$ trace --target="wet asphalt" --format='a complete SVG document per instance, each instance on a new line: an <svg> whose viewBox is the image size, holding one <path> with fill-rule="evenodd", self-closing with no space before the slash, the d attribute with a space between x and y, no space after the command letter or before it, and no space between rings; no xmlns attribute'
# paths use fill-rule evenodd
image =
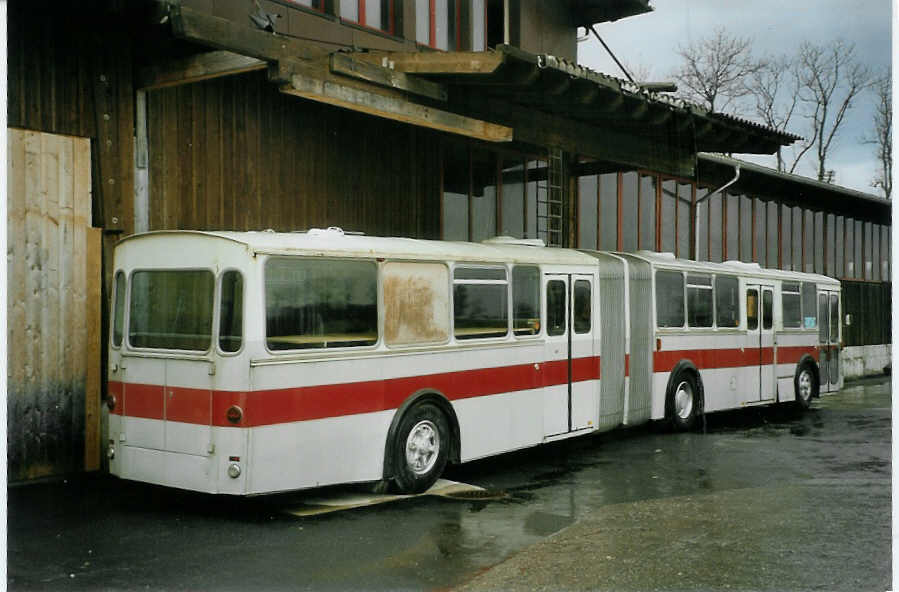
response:
<svg viewBox="0 0 899 592"><path fill-rule="evenodd" d="M708 416L704 432L679 434L648 427L568 441L452 468L447 477L503 492L497 500L454 500L426 496L300 519L287 513L303 500L298 494L239 499L195 494L97 476L12 488L8 491L8 585L11 590L70 590L427 589L790 590L887 590L890 586L890 381L868 378L819 400L803 415L785 407L757 408Z"/></svg>

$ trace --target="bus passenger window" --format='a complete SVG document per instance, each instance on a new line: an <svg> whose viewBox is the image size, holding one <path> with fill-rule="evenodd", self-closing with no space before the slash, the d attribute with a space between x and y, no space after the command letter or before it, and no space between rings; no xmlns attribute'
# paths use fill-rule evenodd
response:
<svg viewBox="0 0 899 592"><path fill-rule="evenodd" d="M211 342L214 294L214 277L209 270L152 270L135 272L132 276L131 283L129 342L133 347L160 349L207 351Z"/></svg>
<svg viewBox="0 0 899 592"><path fill-rule="evenodd" d="M540 292L539 287L540 279L539 268L535 266L514 266L512 273L513 325L514 335L519 336L527 336L539 334L540 329Z"/></svg>
<svg viewBox="0 0 899 592"><path fill-rule="evenodd" d="M713 327L713 298L712 281L711 276L691 275L687 275L687 302L688 326L693 327Z"/></svg>
<svg viewBox="0 0 899 592"><path fill-rule="evenodd" d="M123 338L124 309L125 303L125 281L124 272L118 271L115 277L115 297L113 327L113 346L117 347L121 346Z"/></svg>
<svg viewBox="0 0 899 592"><path fill-rule="evenodd" d="M454 334L457 339L469 339L502 337L508 335L508 285L505 267L457 267L454 271L453 301L454 319Z"/></svg>
<svg viewBox="0 0 899 592"><path fill-rule="evenodd" d="M564 282L559 280L552 280L547 283L547 331L548 335L553 336L564 335L566 330L566 292Z"/></svg>
<svg viewBox="0 0 899 592"><path fill-rule="evenodd" d="M771 329L773 326L773 291L766 289L763 292L762 309L763 307L763 329Z"/></svg>
<svg viewBox="0 0 899 592"><path fill-rule="evenodd" d="M783 328L799 328L801 324L800 284L792 282L784 282L781 287Z"/></svg>
<svg viewBox="0 0 899 592"><path fill-rule="evenodd" d="M737 277L727 276L716 276L715 285L716 314L717 326L720 328L734 328L739 326L738 281Z"/></svg>
<svg viewBox="0 0 899 592"><path fill-rule="evenodd" d="M349 260L331 260L292 258L270 258L265 267L266 342L269 349L274 351L375 345L378 338L377 288L377 266L373 262Z"/></svg>
<svg viewBox="0 0 899 592"><path fill-rule="evenodd" d="M591 329L591 289L590 282L586 280L576 280L574 287L574 299L573 322L575 333L580 334L589 333Z"/></svg>
<svg viewBox="0 0 899 592"><path fill-rule="evenodd" d="M802 287L803 328L808 329L814 329L817 325L816 297L817 289L815 283L803 282Z"/></svg>
<svg viewBox="0 0 899 592"><path fill-rule="evenodd" d="M242 274L236 271L225 271L222 276L221 285L220 308L219 344L221 351L231 353L236 352L240 349L242 340L243 284Z"/></svg>
<svg viewBox="0 0 899 592"><path fill-rule="evenodd" d="M389 346L434 343L445 343L449 338L449 292L448 288L449 274L447 266L441 263L387 262L382 268L382 281L384 304L384 323L385 341Z"/></svg>
<svg viewBox="0 0 899 592"><path fill-rule="evenodd" d="M759 322L758 315L758 291L754 289L748 289L746 293L747 326L748 330L757 330Z"/></svg>
<svg viewBox="0 0 899 592"><path fill-rule="evenodd" d="M684 327L684 280L682 272L658 271L656 275L656 301L657 323L658 327Z"/></svg>

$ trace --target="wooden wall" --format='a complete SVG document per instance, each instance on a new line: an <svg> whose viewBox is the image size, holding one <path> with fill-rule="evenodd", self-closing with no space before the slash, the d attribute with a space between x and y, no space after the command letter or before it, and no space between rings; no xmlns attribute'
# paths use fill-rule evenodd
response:
<svg viewBox="0 0 899 592"><path fill-rule="evenodd" d="M10 129L8 144L8 245L7 274L8 288L8 477L10 482L99 468L100 364L100 231L91 227L91 184L90 145L87 139Z"/></svg>
<svg viewBox="0 0 899 592"><path fill-rule="evenodd" d="M125 0L88 0L79 3L57 2L49 0L11 0L8 7L8 121L10 126L46 132L91 138L92 177L95 181L93 189L93 224L109 230L120 230L126 234L133 231L133 121L134 111L131 38Z"/></svg>
<svg viewBox="0 0 899 592"><path fill-rule="evenodd" d="M280 93L262 71L148 92L150 178L149 229L303 230L312 227L336 226L369 234L439 238L439 134L425 130L308 101Z"/></svg>

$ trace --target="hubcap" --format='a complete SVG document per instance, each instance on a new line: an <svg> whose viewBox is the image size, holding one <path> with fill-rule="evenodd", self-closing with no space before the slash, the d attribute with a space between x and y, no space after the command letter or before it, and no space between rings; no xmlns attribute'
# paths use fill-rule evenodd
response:
<svg viewBox="0 0 899 592"><path fill-rule="evenodd" d="M440 442L439 433L435 425L430 420L423 420L414 425L407 438L405 449L407 467L416 475L422 475L427 473L435 466L440 449Z"/></svg>
<svg viewBox="0 0 899 592"><path fill-rule="evenodd" d="M686 419L690 417L693 407L693 387L686 381L682 381L678 386L676 391L674 400L675 404L675 412L679 418Z"/></svg>
<svg viewBox="0 0 899 592"><path fill-rule="evenodd" d="M799 376L798 382L799 388L799 396L805 401L809 401L812 396L812 378L811 373L807 370L802 370Z"/></svg>

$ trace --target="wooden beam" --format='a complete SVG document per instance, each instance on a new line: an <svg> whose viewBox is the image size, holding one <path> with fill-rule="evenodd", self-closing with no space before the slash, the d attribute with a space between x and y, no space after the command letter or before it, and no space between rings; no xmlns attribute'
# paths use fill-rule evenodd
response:
<svg viewBox="0 0 899 592"><path fill-rule="evenodd" d="M311 59L326 55L328 51L305 42L241 25L229 20L211 15L183 6L174 5L170 9L170 20L175 37L267 61L274 61L282 58Z"/></svg>
<svg viewBox="0 0 899 592"><path fill-rule="evenodd" d="M86 471L95 471L100 469L100 452L102 448L100 423L101 411L102 366L101 354L103 339L101 328L101 309L102 229L89 227L87 231L85 272L87 276L86 312L87 340L86 349L87 367L85 371L85 430L84 467Z"/></svg>
<svg viewBox="0 0 899 592"><path fill-rule="evenodd" d="M150 90L180 85L219 77L266 69L267 65L266 61L227 51L222 50L194 55L184 58L153 64L140 70L138 81L138 90Z"/></svg>
<svg viewBox="0 0 899 592"><path fill-rule="evenodd" d="M279 62L275 73L271 74L272 79L288 82L282 84L280 90L284 93L392 120L491 142L510 142L513 138L513 128L456 114L409 101L400 93L386 89L382 92L346 84L332 75L295 63Z"/></svg>
<svg viewBox="0 0 899 592"><path fill-rule="evenodd" d="M385 56L388 60L388 67L404 73L441 75L460 74L492 74L505 63L505 55L500 52L372 52L363 59L380 63Z"/></svg>
<svg viewBox="0 0 899 592"><path fill-rule="evenodd" d="M437 83L390 69L390 68L355 59L345 54L335 53L330 56L330 68L331 72L377 84L386 87L404 91L441 101L447 101L447 91L445 86ZM389 62L385 57L384 62Z"/></svg>

